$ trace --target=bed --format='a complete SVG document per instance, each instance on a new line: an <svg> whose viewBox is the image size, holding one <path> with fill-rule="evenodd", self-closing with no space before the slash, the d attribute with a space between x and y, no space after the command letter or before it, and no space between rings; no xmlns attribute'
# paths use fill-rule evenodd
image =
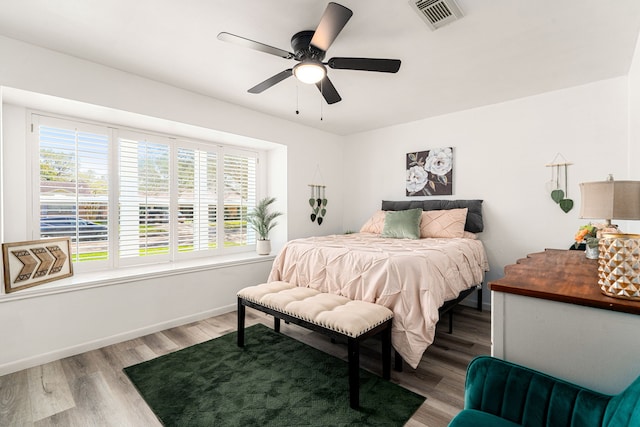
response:
<svg viewBox="0 0 640 427"><path fill-rule="evenodd" d="M424 352L433 341L441 307L458 300L483 282L485 272L489 269L486 254L482 243L475 235L483 230L481 200L429 200L425 201L383 201L381 210L375 213L358 233L305 238L289 241L274 260L268 281L282 280L293 284L383 305L394 311L392 342L396 351L411 367L416 368ZM430 237L414 238L388 237L392 219L419 215L420 235Z"/></svg>

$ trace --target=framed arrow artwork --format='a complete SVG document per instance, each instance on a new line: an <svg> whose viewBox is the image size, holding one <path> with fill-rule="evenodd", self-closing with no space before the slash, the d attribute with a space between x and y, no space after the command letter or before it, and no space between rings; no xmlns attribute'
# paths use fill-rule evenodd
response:
<svg viewBox="0 0 640 427"><path fill-rule="evenodd" d="M70 238L53 238L40 240L6 243L2 244L5 292L9 293L67 277L73 276L70 248Z"/></svg>

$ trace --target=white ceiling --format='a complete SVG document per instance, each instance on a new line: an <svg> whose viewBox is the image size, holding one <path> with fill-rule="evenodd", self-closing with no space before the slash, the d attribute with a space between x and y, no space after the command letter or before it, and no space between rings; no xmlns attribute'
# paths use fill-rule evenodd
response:
<svg viewBox="0 0 640 427"><path fill-rule="evenodd" d="M296 0L0 0L0 34L82 58L309 126L344 135L476 107L627 74L640 28L640 0L620 0L605 2L598 0L457 0L465 15L462 19L432 32L405 0L337 0L354 11L353 16L327 53L327 59L334 56L393 58L403 60L400 72L393 74L329 69L329 76L344 100L328 106L313 85L304 85L290 78L258 95L247 93L247 89L294 64L288 60L217 40L217 33L225 31L290 51L290 37L300 30L314 30L326 6L326 1Z"/></svg>

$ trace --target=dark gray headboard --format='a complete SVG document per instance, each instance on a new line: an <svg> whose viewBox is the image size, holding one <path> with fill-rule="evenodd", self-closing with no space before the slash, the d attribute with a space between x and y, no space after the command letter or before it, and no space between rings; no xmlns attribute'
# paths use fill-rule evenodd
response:
<svg viewBox="0 0 640 427"><path fill-rule="evenodd" d="M382 200L382 210L394 211L420 208L425 211L434 210L445 210L463 208L468 208L467 218L465 225L465 230L474 233L478 233L483 231L482 205L483 200L444 200L386 201Z"/></svg>

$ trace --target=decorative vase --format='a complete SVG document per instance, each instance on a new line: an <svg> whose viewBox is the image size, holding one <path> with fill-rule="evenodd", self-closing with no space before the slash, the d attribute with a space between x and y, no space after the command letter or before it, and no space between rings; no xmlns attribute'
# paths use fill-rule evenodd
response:
<svg viewBox="0 0 640 427"><path fill-rule="evenodd" d="M599 257L599 250L598 246L591 247L591 246L586 245L585 252L586 258L591 259L598 259Z"/></svg>
<svg viewBox="0 0 640 427"><path fill-rule="evenodd" d="M603 255L599 260L599 283L602 293L612 297L640 301L640 234L604 233L600 241L600 247Z"/></svg>
<svg viewBox="0 0 640 427"><path fill-rule="evenodd" d="M269 255L271 251L271 247L270 240L257 240L256 245L256 251L258 255Z"/></svg>

